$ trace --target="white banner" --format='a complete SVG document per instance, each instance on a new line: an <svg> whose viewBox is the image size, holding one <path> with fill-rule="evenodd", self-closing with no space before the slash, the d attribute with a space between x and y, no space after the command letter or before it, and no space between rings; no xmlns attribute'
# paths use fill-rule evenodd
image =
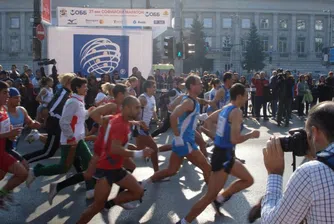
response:
<svg viewBox="0 0 334 224"><path fill-rule="evenodd" d="M88 8L66 7L57 7L58 26L80 26L107 27L122 26L139 27L143 26L152 27L171 27L171 9L116 9L108 8L110 9L98 8Z"/></svg>
<svg viewBox="0 0 334 224"><path fill-rule="evenodd" d="M52 59L56 59L58 72L59 74L69 72L80 72L85 75L93 73L98 77L103 74L112 74L113 71L117 70L123 79L132 75L132 67L138 67L145 79L152 73L152 50L153 46L152 31L148 30L95 28L71 27L48 27L48 58Z"/></svg>

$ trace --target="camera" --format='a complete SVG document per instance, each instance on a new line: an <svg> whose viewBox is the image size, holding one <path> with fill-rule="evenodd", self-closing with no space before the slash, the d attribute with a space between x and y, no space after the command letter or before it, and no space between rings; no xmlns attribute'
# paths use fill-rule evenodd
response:
<svg viewBox="0 0 334 224"><path fill-rule="evenodd" d="M292 155L300 156L304 156L306 155L309 148L309 146L307 140L307 134L305 130L300 128L296 128L298 129L292 129L288 131L290 135L279 137L281 145L282 148L284 152L291 152L294 154Z"/></svg>

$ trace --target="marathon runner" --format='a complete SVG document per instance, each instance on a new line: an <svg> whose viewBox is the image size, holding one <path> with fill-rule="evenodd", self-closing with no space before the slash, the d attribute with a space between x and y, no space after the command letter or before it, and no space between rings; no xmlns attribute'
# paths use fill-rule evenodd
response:
<svg viewBox="0 0 334 224"><path fill-rule="evenodd" d="M146 148L141 151L131 151L126 148L126 146L129 140L130 130L130 125L129 121L135 119L139 116L141 108L141 104L138 99L132 96L130 96L124 99L122 113L112 117L105 128L106 132L104 137L104 141L102 153L97 165L96 172L94 176L98 179L94 190L99 193L94 196L94 201L82 215L80 219L77 223L80 224L87 223L98 213L105 207L105 203L108 199L111 189L113 183L117 184L122 188L127 190L117 195L113 200L109 201L113 205L120 205L131 201L140 200L144 193L144 190L134 177L124 169L124 162L125 158L138 157L138 158L145 157L149 157L153 152L153 150Z"/></svg>
<svg viewBox="0 0 334 224"><path fill-rule="evenodd" d="M178 222L178 224L186 224L190 223L200 214L201 214L208 205L213 202L214 207L217 213L221 215L220 207L232 197L236 193L251 186L254 181L251 175L241 162L235 159L235 146L252 138L258 138L261 132L254 130L247 134L242 136L241 132L243 127L243 114L240 108L243 106L248 98L248 94L245 88L242 84L234 84L230 90L231 98L231 103L224 107L224 108L213 113L206 121L210 128L213 124L217 124L217 127L214 142L215 146L211 160L212 173L211 173L207 191L205 196L200 199L193 207L188 215L183 219ZM238 178L238 180L234 182L220 194L219 193L224 186L229 174L230 174Z"/></svg>

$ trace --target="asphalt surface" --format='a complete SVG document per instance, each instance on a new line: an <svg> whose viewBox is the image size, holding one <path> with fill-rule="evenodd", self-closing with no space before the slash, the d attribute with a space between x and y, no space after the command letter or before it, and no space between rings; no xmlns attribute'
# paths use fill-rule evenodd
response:
<svg viewBox="0 0 334 224"><path fill-rule="evenodd" d="M194 203L202 197L206 189L201 171L185 160L179 173L168 181L149 185L145 194L143 203L134 210L128 211L116 206L108 212L103 212L95 216L90 223L111 223L130 224L141 223L164 224L175 223L187 214ZM43 224L47 223L56 224L64 223L71 224L75 223L90 202L85 200L85 185L81 184L65 189L56 196L51 207L47 200L50 183L62 180L75 172L73 168L67 175L44 177L37 178L29 190L24 184L15 190L14 198L16 203L10 207L10 211L0 211L0 224L20 224L24 223ZM224 205L223 209L225 216L221 217L217 216L210 204L194 223L206 224L217 223L247 223L247 215L249 210L265 192L267 173L263 162L262 149L270 135L285 135L290 128L304 127L304 121L295 117L289 128L279 127L272 121L265 122L261 120L260 124L254 119L245 119L246 128L255 128L261 131L261 138L250 140L237 146L236 153L238 157L246 160L246 166L255 179L254 185L247 189L235 195ZM152 164L140 159L136 160L137 168L134 173L138 181L147 178L153 174ZM23 154L42 148L42 143L38 142L31 144L21 141L18 146L18 151ZM286 153L286 164L284 178L285 185L292 172L292 157L290 153ZM170 142L172 137L170 130L156 139L157 143L162 144ZM168 163L170 152L159 154L160 168L166 167ZM41 162L45 164L57 163L60 157L58 153L55 157ZM231 183L235 178L229 177L227 184ZM114 195L118 187L114 188L110 198ZM301 163L303 158L297 158L297 164ZM0 181L0 187L5 182ZM211 146L208 151L212 150Z"/></svg>

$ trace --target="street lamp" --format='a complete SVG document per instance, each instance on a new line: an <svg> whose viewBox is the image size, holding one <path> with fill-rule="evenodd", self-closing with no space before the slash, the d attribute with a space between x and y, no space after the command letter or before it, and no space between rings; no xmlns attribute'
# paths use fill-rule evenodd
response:
<svg viewBox="0 0 334 224"><path fill-rule="evenodd" d="M332 45L332 30L333 32L332 25L332 15L331 10L323 10L324 13L329 13L329 23L330 27L329 36L330 40L329 38L329 47L333 46Z"/></svg>

